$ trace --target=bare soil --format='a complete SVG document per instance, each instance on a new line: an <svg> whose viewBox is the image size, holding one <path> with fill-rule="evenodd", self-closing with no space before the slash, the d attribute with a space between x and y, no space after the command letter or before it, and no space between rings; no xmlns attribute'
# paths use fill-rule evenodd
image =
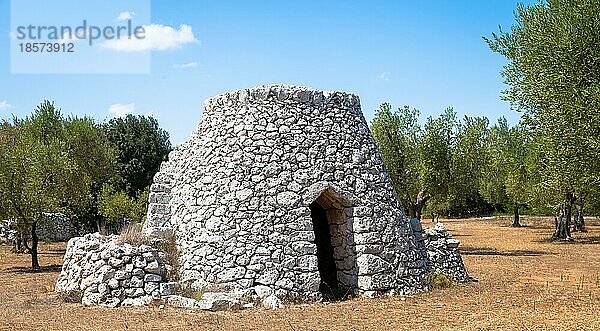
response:
<svg viewBox="0 0 600 331"><path fill-rule="evenodd" d="M360 298L336 303L291 306L278 310L253 309L239 312L224 312L214 313L157 307L121 308L84 307L79 304L65 303L52 291L61 267L65 244L42 244L40 262L44 270L35 273L29 272L30 256L12 254L8 246L0 246L0 330L251 330L538 330L600 330L600 222L595 218L588 218L588 233L575 233L575 243L547 241L552 233L552 221L547 218L524 217L524 228L511 228L509 218L493 218L444 221L453 234L462 242L460 249L470 274L477 278L478 282L454 286L414 296L371 299Z"/></svg>

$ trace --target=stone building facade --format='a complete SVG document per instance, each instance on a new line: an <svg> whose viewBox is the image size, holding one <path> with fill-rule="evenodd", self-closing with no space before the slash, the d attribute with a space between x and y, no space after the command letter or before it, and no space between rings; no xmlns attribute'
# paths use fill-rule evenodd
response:
<svg viewBox="0 0 600 331"><path fill-rule="evenodd" d="M427 289L427 254L400 205L391 181L361 110L359 97L341 92L325 92L309 88L284 85L270 85L241 90L216 96L206 101L200 123L189 139L173 151L154 179L145 229L148 234L175 233L180 250L180 276L195 288L207 291L234 291L260 287L267 288L280 299L313 300L347 288L366 296L411 293Z"/></svg>

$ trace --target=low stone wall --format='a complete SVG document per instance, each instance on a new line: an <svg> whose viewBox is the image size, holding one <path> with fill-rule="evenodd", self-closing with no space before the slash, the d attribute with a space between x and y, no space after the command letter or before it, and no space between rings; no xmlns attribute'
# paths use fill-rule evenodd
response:
<svg viewBox="0 0 600 331"><path fill-rule="evenodd" d="M438 223L432 228L422 229L420 225L415 225L418 220L414 219L411 222L415 231L415 235L422 244L427 253L427 259L428 267L431 272L439 271L451 278L456 282L466 282L472 279L468 274L461 256L458 250L460 244L459 240L453 238L443 223Z"/></svg>
<svg viewBox="0 0 600 331"><path fill-rule="evenodd" d="M13 229L9 220L0 220L0 244L11 243L15 240L17 231Z"/></svg>
<svg viewBox="0 0 600 331"><path fill-rule="evenodd" d="M64 242L69 240L76 234L77 230L76 226L72 220L62 213L43 213L42 221L37 224L36 232L40 241L55 242ZM0 220L0 243L4 243L13 242L16 237L16 230L12 221L8 220ZM27 238L30 238L30 234L26 233Z"/></svg>
<svg viewBox="0 0 600 331"><path fill-rule="evenodd" d="M37 233L40 240L52 242L64 242L69 240L75 235L77 230L75 225L72 220L62 213L43 213L43 220L37 227Z"/></svg>
<svg viewBox="0 0 600 331"><path fill-rule="evenodd" d="M71 239L68 244L63 267L55 288L57 292L79 295L84 305L103 305L111 307L147 305L154 301L158 304L166 304L177 307L215 311L220 310L233 310L253 307L256 303L267 308L281 308L283 304L271 287L258 285L242 290L233 290L187 294L193 298L176 295L181 289L179 284L165 280L166 270L171 267L165 264L165 253L147 245L134 246L126 243L119 243L117 235L103 236L96 233ZM457 282L467 282L470 278L457 248L460 242L453 238L442 223L438 223L434 228L422 229L420 221L413 219L410 223L422 253L427 255L426 268L429 273L439 271L450 277Z"/></svg>
<svg viewBox="0 0 600 331"><path fill-rule="evenodd" d="M270 288L261 286L241 291L186 293L193 298L176 295L185 291L179 283L167 281L165 271L171 267L164 263L166 254L148 245L135 246L125 243L120 243L117 235L105 236L95 233L71 239L68 244L61 273L55 287L55 291L72 300L79 300L85 305L101 305L110 307L147 305L153 302L159 305L164 304L183 308L215 311L222 310L234 310L253 307L256 302L268 308L278 308L283 305Z"/></svg>
<svg viewBox="0 0 600 331"><path fill-rule="evenodd" d="M164 254L152 247L146 245L134 246L127 244L118 244L118 236L102 236L96 233L71 239L68 243L63 267L55 288L56 292L79 292L82 297L82 304L87 305L101 304L113 307L120 306L133 306L149 304L153 299L160 299L161 295L171 290L164 280L166 272L164 261Z"/></svg>

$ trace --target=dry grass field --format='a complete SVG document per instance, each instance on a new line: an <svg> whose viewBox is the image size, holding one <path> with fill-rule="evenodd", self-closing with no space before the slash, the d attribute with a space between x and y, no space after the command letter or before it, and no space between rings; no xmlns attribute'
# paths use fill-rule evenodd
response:
<svg viewBox="0 0 600 331"><path fill-rule="evenodd" d="M526 227L516 229L507 227L511 220L498 218L455 220L444 221L452 233L460 240L464 260L470 272L479 282L456 286L410 297L396 297L373 299L357 299L336 303L292 306L274 311L255 309L238 312L211 313L158 307L112 309L96 307L87 308L77 304L62 303L53 292L53 287L60 269L64 244L41 245L41 263L45 269L38 273L28 272L28 256L11 254L8 246L0 247L0 330L259 330L525 330L600 330L600 223L593 218L589 219L589 232L576 235L576 243L552 243L546 240L553 233L550 219L527 217L522 220Z"/></svg>

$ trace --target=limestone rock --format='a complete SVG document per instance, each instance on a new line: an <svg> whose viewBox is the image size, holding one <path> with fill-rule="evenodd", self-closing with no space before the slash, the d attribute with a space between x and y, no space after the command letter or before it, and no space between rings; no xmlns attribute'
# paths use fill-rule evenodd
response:
<svg viewBox="0 0 600 331"><path fill-rule="evenodd" d="M166 304L171 306L174 307L180 308L191 309L197 308L197 301L191 298L175 295L169 295L167 296L166 297Z"/></svg>
<svg viewBox="0 0 600 331"><path fill-rule="evenodd" d="M203 310L215 311L234 310L238 310L243 308L241 302L230 294L226 293L210 293L210 292L203 295L200 301L198 301L196 307Z"/></svg>
<svg viewBox="0 0 600 331"><path fill-rule="evenodd" d="M275 309L282 308L283 304L280 299L276 296L272 294L268 296L262 301L263 307L264 307L268 309Z"/></svg>

